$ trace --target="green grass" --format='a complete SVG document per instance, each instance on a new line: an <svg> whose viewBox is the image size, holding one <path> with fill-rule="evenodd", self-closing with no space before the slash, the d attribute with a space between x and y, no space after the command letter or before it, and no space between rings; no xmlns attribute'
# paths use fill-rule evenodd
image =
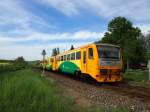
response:
<svg viewBox="0 0 150 112"><path fill-rule="evenodd" d="M149 77L148 79L149 75L148 77L148 70L130 70L126 71L124 75L125 81L129 81L138 82L148 81Z"/></svg>
<svg viewBox="0 0 150 112"><path fill-rule="evenodd" d="M25 68L18 65L12 64L1 64L0 67L0 73L4 72L13 71L19 70Z"/></svg>
<svg viewBox="0 0 150 112"><path fill-rule="evenodd" d="M60 102L60 99L63 99L57 94L59 93L60 95L60 91L59 90L54 84L44 80L38 75L31 70L27 69L28 70L15 71L17 72L4 73L0 75L0 91L1 89L0 96L0 112L62 112L68 112L75 111L70 106L67 106L67 104L68 103ZM70 105L74 103L73 102L69 102L68 100L68 102Z"/></svg>
<svg viewBox="0 0 150 112"><path fill-rule="evenodd" d="M0 112L118 112L122 111L123 112L127 112L127 109L123 108L110 109L106 109L98 107L83 108L76 104L74 99L73 99L68 96L68 98L64 97L63 97L61 88L57 85L55 81L51 79L49 80L48 80L44 77L40 77L42 76L38 73L30 69L25 69L21 70L8 72L4 72L0 74Z"/></svg>
<svg viewBox="0 0 150 112"><path fill-rule="evenodd" d="M11 63L7 62L0 62L0 65L9 65Z"/></svg>

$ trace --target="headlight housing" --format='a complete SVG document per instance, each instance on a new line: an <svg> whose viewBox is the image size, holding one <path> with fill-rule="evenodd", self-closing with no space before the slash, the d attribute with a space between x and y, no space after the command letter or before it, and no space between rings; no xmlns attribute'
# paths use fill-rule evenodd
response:
<svg viewBox="0 0 150 112"><path fill-rule="evenodd" d="M120 61L100 61L100 66L120 66Z"/></svg>

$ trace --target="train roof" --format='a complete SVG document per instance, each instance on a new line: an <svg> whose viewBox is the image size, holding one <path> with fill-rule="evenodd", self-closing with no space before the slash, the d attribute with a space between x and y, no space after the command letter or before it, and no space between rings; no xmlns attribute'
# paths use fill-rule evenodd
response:
<svg viewBox="0 0 150 112"><path fill-rule="evenodd" d="M109 46L116 47L121 47L117 45L116 45L103 43L100 43L95 45L105 46Z"/></svg>
<svg viewBox="0 0 150 112"><path fill-rule="evenodd" d="M93 44L84 45L76 48L72 50L68 50L61 53L56 56L62 55L62 54L71 52L79 50L81 48L82 48L94 45L107 46L115 47L119 47L121 46L111 44L101 43L95 44L97 43L91 43Z"/></svg>

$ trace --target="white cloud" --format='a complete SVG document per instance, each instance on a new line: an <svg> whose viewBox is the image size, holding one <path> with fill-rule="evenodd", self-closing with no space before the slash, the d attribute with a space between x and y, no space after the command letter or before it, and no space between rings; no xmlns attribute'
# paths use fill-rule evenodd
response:
<svg viewBox="0 0 150 112"><path fill-rule="evenodd" d="M51 28L56 26L52 25L54 26L47 24L47 22L40 17L35 15L32 13L26 10L24 6L23 7L23 3L19 0L1 0L0 5L0 27L4 27L10 25L14 26L14 30L13 28L7 33L20 33L18 32L26 33L30 32L36 29L31 28L32 22L37 23L39 27L41 26L45 27L44 26ZM3 33L1 30L0 33Z"/></svg>
<svg viewBox="0 0 150 112"><path fill-rule="evenodd" d="M2 27L6 25L14 25L17 27L7 32L4 32L0 30L0 58L13 59L19 56L23 56L28 60L36 59L40 59L40 54L42 50L42 49L46 49L49 55L50 53L52 48L56 47L60 47L62 51L64 49L70 48L71 44L75 45L76 47L85 44L87 44L96 40L98 40L103 36L104 32L97 32L85 30L82 30L73 32L51 33L51 34L39 32L32 28L31 27L31 22L34 22L40 26L47 26L51 28L56 27L54 24L51 25L41 18L26 10L22 3L18 0L1 0L0 5L0 28L2 25ZM124 0L126 1L120 0L38 0L38 1L46 6L54 7L55 8L67 16L72 17L82 15L82 11L85 11L89 13L95 14L103 18L110 19L111 19L116 16L124 16L131 19L131 20L136 21L141 24L136 25L141 28L143 32L147 32L150 28L150 24L143 24L150 21L150 14L149 16L150 8L150 2L147 0ZM34 40L43 42L52 41L51 43L47 43L40 45L38 44L32 45L26 44L28 45L17 45L16 43L26 42L30 41L34 41ZM53 42L54 40L63 41L62 43L58 44L57 42ZM71 39L75 41L67 41ZM77 41L77 40L81 40L82 41ZM86 16L88 17L90 14Z"/></svg>
<svg viewBox="0 0 150 112"><path fill-rule="evenodd" d="M82 40L82 41L90 39L97 40L99 40L102 36L103 38L103 34L105 33L101 32L103 33L88 31L78 31L76 32L68 32L60 33L50 34L35 32L30 33L26 36L22 38L20 37L6 37L8 36L2 37L4 36L0 35L0 40L1 44L3 42L10 42L8 43L13 42L11 43L16 42L23 42L36 40L43 41L48 41L57 40L61 41L62 39L63 41L67 40L65 41L70 40Z"/></svg>
<svg viewBox="0 0 150 112"><path fill-rule="evenodd" d="M66 15L71 16L78 14L84 10L85 10L90 13L94 13L101 16L101 17L108 18L112 18L115 16L125 16L137 21L149 21L150 19L150 14L149 16L150 8L150 4L149 0L41 0L38 1L46 4L44 5L48 5L53 7L60 11Z"/></svg>
<svg viewBox="0 0 150 112"><path fill-rule="evenodd" d="M90 17L90 13L93 13L101 17L101 18L105 18L109 20L110 20L114 17L119 16L124 16L128 18L135 23L141 23L136 26L140 26L142 30L142 32L148 32L146 31L150 30L150 25L145 22L148 22L149 24L150 18L150 4L149 0L42 0L38 0L39 2L50 6L55 8L66 15L70 17L70 16L74 16L73 17L77 15L77 16L82 15L82 12L85 11L89 13L88 17L89 15Z"/></svg>
<svg viewBox="0 0 150 112"><path fill-rule="evenodd" d="M40 33L38 32L33 32L27 36L23 37L14 37L16 38L10 37L4 37L0 36L0 46L1 44L0 51L1 51L0 58L11 59L13 59L19 56L24 56L26 60L30 60L41 59L41 55L40 54L43 49L47 49L45 50L49 53L47 54L50 55L52 49L57 47L60 48L61 51L69 49L71 45L74 45L76 47L86 44L92 43L94 41L98 40L102 37L104 33L93 32L89 31L78 31L76 32L71 32L51 34ZM28 46L28 41L35 41L33 40L38 40L42 42L47 42L49 43L31 45L29 44ZM16 42L27 42L27 45L16 45ZM58 42L52 42L56 40L58 40ZM61 43L59 43L59 41L64 41ZM73 41L68 41L71 39ZM77 41L78 40L80 41ZM90 41L87 41L88 40Z"/></svg>
<svg viewBox="0 0 150 112"><path fill-rule="evenodd" d="M0 29L0 49L1 53L0 54L0 58L11 59L13 59L19 56L23 56L28 60L36 59L40 59L40 53L42 49L46 49L49 53L50 54L51 49L55 47L59 47L62 50L69 48L70 48L71 44L78 46L85 44L87 44L94 41L86 41L90 39L97 40L99 40L103 35L103 33L95 32L84 30L73 32L54 33L50 34L46 33L42 33L35 30L30 27L31 23L29 22L33 21L37 23L38 24L47 26L46 25L48 24L41 18L36 16L30 12L29 12L25 9L24 8L19 0L2 0L0 3L1 10L0 11L0 27L3 28L3 26L8 25L13 25L17 26L14 28L9 31L1 31ZM54 1L53 6L57 6L59 3L59 7L61 7L63 12L66 12L66 15L74 14L78 14L78 10L76 10L76 6L71 2L69 1L65 3L64 4L62 0L61 3L55 2ZM27 43L33 41L38 41L36 40L43 42L52 41L51 43L47 43L40 45L41 44L37 44L33 45ZM63 42L59 44L53 41L56 41L54 40L62 41L64 41ZM26 42L26 44L22 44L22 45L15 43L20 43L22 42ZM68 41L68 40L72 40L73 41ZM55 25L51 26L54 27L54 26Z"/></svg>
<svg viewBox="0 0 150 112"><path fill-rule="evenodd" d="M44 48L46 50L47 54L47 56L50 56L51 54L51 50L56 47L59 47L61 52L65 50L68 50L72 44L76 47L83 45L85 45L85 42L74 42L76 43L71 42L73 43L69 43L53 44L48 44L31 46L23 45L18 45L10 46L12 45L6 46L4 46L0 47L1 54L0 55L0 59L14 59L18 57L18 56L22 56L27 60L33 60L42 59L41 52Z"/></svg>
<svg viewBox="0 0 150 112"><path fill-rule="evenodd" d="M62 0L41 0L43 1L39 0L39 2L43 3L45 5L49 5L57 9L58 10L59 10L63 13L68 16L73 15L78 15L79 11L77 8L77 6L73 1L69 0L64 0L66 1Z"/></svg>

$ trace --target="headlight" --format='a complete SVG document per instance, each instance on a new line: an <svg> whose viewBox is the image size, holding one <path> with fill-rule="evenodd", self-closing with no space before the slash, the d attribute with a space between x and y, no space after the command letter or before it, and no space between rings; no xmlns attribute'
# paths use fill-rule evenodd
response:
<svg viewBox="0 0 150 112"><path fill-rule="evenodd" d="M107 62L105 61L100 61L100 66L106 66L107 64Z"/></svg>
<svg viewBox="0 0 150 112"><path fill-rule="evenodd" d="M120 66L120 61L100 61L100 66Z"/></svg>
<svg viewBox="0 0 150 112"><path fill-rule="evenodd" d="M100 74L102 75L106 75L108 70L106 69L100 69Z"/></svg>

